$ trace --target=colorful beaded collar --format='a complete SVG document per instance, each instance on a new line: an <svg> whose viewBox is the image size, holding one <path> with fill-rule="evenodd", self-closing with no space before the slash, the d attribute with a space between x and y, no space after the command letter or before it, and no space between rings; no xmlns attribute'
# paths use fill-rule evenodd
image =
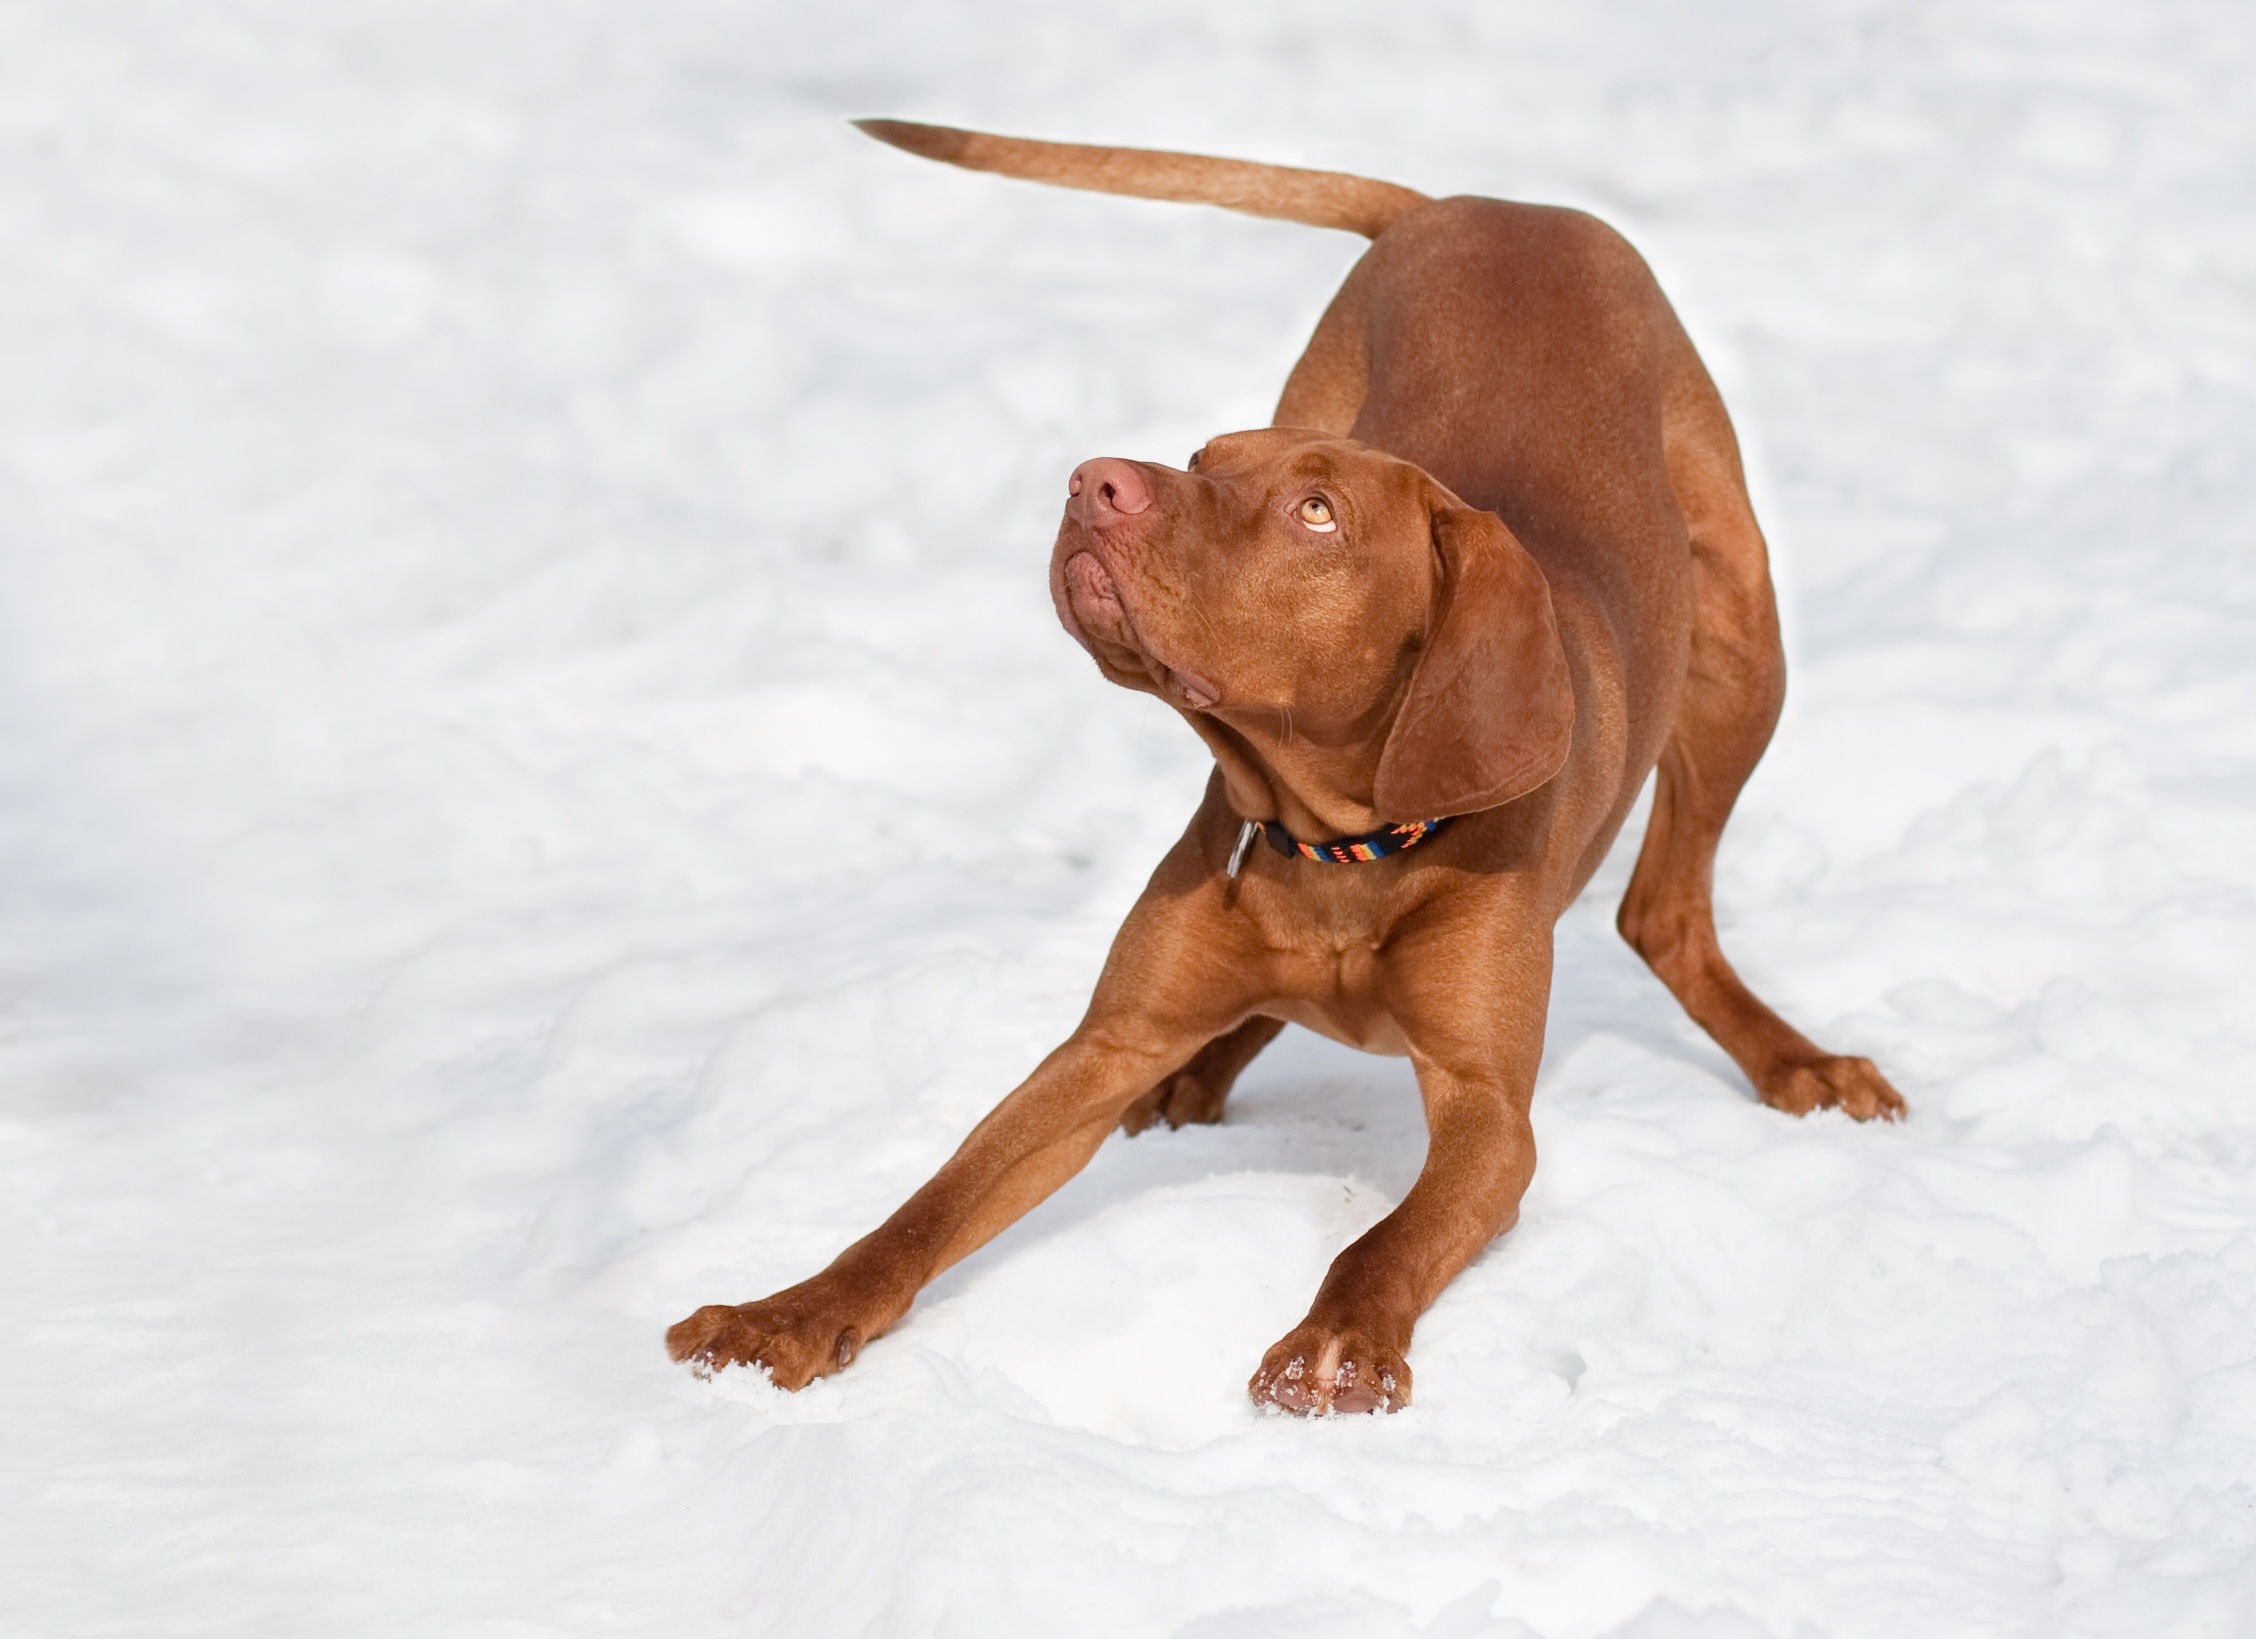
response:
<svg viewBox="0 0 2256 1639"><path fill-rule="evenodd" d="M1369 862L1403 852L1436 834L1448 821L1444 818L1392 825L1368 834L1319 843L1301 842L1275 821L1246 821L1242 824L1228 864L1227 875L1234 880L1257 833L1277 852L1285 856L1337 864Z"/></svg>

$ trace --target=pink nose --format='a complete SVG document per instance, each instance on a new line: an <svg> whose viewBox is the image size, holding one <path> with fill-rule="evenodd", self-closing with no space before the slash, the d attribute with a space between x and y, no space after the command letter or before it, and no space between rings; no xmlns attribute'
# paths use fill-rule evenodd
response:
<svg viewBox="0 0 2256 1639"><path fill-rule="evenodd" d="M1135 464L1118 458L1095 458L1077 466L1069 482L1068 517L1097 529L1118 522L1121 518L1142 513L1153 504L1153 489Z"/></svg>

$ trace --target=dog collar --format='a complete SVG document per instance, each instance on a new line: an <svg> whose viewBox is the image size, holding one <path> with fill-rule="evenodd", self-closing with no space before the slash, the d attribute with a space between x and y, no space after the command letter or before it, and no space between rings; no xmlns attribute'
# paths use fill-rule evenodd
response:
<svg viewBox="0 0 2256 1639"><path fill-rule="evenodd" d="M1437 833L1448 822L1447 817L1389 826L1365 835L1312 844L1293 837L1282 825L1272 821L1243 821L1228 863L1227 877L1236 878L1257 833L1280 855L1336 864L1369 862L1407 851Z"/></svg>

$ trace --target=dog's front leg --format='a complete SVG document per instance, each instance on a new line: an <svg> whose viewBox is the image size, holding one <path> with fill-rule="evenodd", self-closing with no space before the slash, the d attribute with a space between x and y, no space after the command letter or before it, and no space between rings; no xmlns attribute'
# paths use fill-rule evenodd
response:
<svg viewBox="0 0 2256 1639"><path fill-rule="evenodd" d="M1254 1401L1301 1414L1394 1411L1409 1403L1412 1380L1406 1357L1415 1323L1450 1281L1499 1234L1512 1227L1536 1163L1528 1111L1540 1057L1551 968L1548 929L1517 949L1466 962L1429 951L1419 985L1409 990L1397 1015L1408 1038L1427 1118L1430 1148L1420 1176L1398 1207L1334 1260L1305 1319L1267 1352L1248 1386Z"/></svg>
<svg viewBox="0 0 2256 1639"><path fill-rule="evenodd" d="M1241 966L1230 961L1228 926L1217 914L1219 890L1147 894L1118 935L1087 1016L1075 1033L979 1124L939 1172L886 1221L810 1280L753 1303L705 1306L667 1331L668 1353L704 1374L736 1363L763 1366L777 1385L791 1390L849 1364L861 1347L896 1322L925 1284L1030 1210L1086 1164L1130 1104L1209 1039L1239 1023L1251 1001ZM1167 886L1168 865L1153 886Z"/></svg>

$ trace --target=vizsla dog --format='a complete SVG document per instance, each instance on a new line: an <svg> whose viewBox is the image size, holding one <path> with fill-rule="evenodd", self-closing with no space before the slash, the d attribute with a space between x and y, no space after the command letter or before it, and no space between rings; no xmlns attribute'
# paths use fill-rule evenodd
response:
<svg viewBox="0 0 2256 1639"><path fill-rule="evenodd" d="M842 1367L904 1314L920 1288L1029 1210L1085 1165L1111 1130L1218 1121L1233 1080L1287 1021L1414 1063L1431 1138L1422 1173L1398 1207L1333 1261L1304 1320L1268 1351L1248 1386L1255 1400L1302 1413L1392 1410L1409 1402L1414 1323L1458 1271L1513 1222L1536 1162L1528 1111L1544 1038L1554 923L1599 866L1650 772L1659 770L1649 824L1619 919L1621 933L1776 1110L1896 1118L1904 1102L1868 1060L1824 1052L1749 991L1719 949L1711 907L1712 864L1723 825L1777 720L1785 682L1773 591L1726 409L1648 268L1619 235L1582 213L1467 197L1438 200L1367 179L1186 156L1049 144L874 120L862 129L915 154L1060 185L1205 203L1363 233L1374 241L1323 316L1268 428L1216 437L1186 467L1100 457L1075 470L1049 573L1059 618L1112 682L1159 696L1207 743L1217 765L1201 804L1118 933L1083 1022L892 1217L808 1281L756 1302L702 1308L667 1333L669 1352L701 1370L756 1363L788 1390Z"/></svg>

